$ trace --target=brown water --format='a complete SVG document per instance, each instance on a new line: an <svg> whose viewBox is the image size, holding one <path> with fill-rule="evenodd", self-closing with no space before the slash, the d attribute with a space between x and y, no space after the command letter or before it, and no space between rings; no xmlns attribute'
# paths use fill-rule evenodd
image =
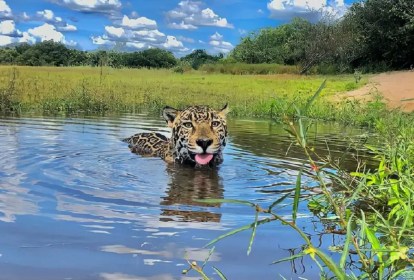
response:
<svg viewBox="0 0 414 280"><path fill-rule="evenodd" d="M138 156L131 153L121 139L138 132L155 131L168 135L169 131L162 120L141 115L126 115L113 117L64 118L40 117L0 118L0 279L129 279L200 279L194 272L181 276L181 271L188 267L187 260L201 262L208 256L209 248L202 248L209 241L228 231L250 223L254 220L254 211L248 207L231 204L207 205L194 202L195 198L219 198L248 200L266 207L294 187L298 172L304 162L303 155L297 147L291 145L292 140L280 125L265 121L229 120L230 139L224 154L225 162L216 170L198 170L177 166L169 166L159 159ZM275 223L259 227L250 257L246 255L250 232L244 232L220 241L205 268L206 273L214 279L220 279L211 268L216 266L230 279L279 279L281 275L289 279L305 278L319 279L319 268L308 257L289 263L269 265L272 261L287 257L304 244L288 227ZM351 139L360 142L363 131L331 125L316 125L309 133L319 153L336 157L343 155ZM298 224L308 232L315 243L323 248L336 244L340 237L324 234L323 228L308 211L305 203L301 203ZM343 166L352 170L355 166L354 153L346 156ZM315 182L304 172L303 183L314 187ZM278 214L289 216L291 205L278 210Z"/></svg>

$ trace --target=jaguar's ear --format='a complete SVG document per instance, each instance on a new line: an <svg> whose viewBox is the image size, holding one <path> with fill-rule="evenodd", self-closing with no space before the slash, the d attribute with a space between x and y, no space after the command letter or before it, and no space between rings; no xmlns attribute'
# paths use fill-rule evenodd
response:
<svg viewBox="0 0 414 280"><path fill-rule="evenodd" d="M226 117L226 116L229 112L230 111L228 107L228 103L227 102L221 110L220 110L218 114L222 116L222 117Z"/></svg>
<svg viewBox="0 0 414 280"><path fill-rule="evenodd" d="M173 124L174 121L179 111L171 107L167 106L163 108L163 116L167 123L168 127L172 128Z"/></svg>

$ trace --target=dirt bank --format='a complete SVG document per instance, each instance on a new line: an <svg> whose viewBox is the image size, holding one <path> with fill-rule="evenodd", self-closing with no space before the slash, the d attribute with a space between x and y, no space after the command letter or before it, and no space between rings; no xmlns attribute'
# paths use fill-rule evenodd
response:
<svg viewBox="0 0 414 280"><path fill-rule="evenodd" d="M389 72L376 75L371 77L365 86L356 90L337 95L340 99L345 98L353 98L365 100L370 100L378 93L382 95L387 104L390 108L399 108L405 112L414 112L414 71L400 71L396 72ZM413 100L406 100L411 99Z"/></svg>

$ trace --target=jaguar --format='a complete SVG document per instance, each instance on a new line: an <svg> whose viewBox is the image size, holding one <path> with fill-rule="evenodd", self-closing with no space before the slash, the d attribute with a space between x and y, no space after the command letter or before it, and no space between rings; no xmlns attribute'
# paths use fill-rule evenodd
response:
<svg viewBox="0 0 414 280"><path fill-rule="evenodd" d="M128 143L131 152L141 155L159 157L169 163L189 164L195 166L213 166L223 162L223 150L226 145L227 131L226 116L229 110L227 104L221 110L215 110L207 106L202 105L190 106L182 110L178 110L168 106L164 107L162 115L172 131L170 139L159 133L139 133L125 139L123 141Z"/></svg>

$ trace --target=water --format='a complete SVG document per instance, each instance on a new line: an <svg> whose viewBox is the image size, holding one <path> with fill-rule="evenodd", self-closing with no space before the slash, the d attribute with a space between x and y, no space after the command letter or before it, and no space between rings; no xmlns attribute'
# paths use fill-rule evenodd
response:
<svg viewBox="0 0 414 280"><path fill-rule="evenodd" d="M212 198L241 199L267 206L294 187L297 175L304 162L303 155L298 147L291 145L292 140L281 126L264 121L230 120L229 125L230 138L224 154L225 162L215 170L195 170L191 168L166 165L161 159L137 156L131 153L121 139L138 132L155 131L168 135L169 131L162 120L141 115L74 118L40 117L0 118L0 279L108 279L163 279L200 279L199 275L193 272L182 276L181 271L188 267L187 260L202 263L209 253L209 249L202 247L211 240L228 231L253 222L255 213L251 208L234 204L204 205L193 199ZM301 277L319 279L319 268L308 258L275 265L268 264L296 252L304 243L293 231L277 222L259 227L250 257L246 255L250 232L242 232L218 243L205 268L206 273L216 279L212 266L216 266L230 279L279 279L279 275L294 279ZM318 125L309 132L318 152L323 155L341 156L349 144L349 138L360 142L363 132L355 129L346 129L333 125ZM312 235L312 240L324 248L340 241L340 237L324 234L323 228L301 203L298 224ZM359 152L353 151L341 165L352 170L356 163L353 157ZM291 207L279 209L277 214L289 216ZM303 180L309 187L315 184L305 173Z"/></svg>

